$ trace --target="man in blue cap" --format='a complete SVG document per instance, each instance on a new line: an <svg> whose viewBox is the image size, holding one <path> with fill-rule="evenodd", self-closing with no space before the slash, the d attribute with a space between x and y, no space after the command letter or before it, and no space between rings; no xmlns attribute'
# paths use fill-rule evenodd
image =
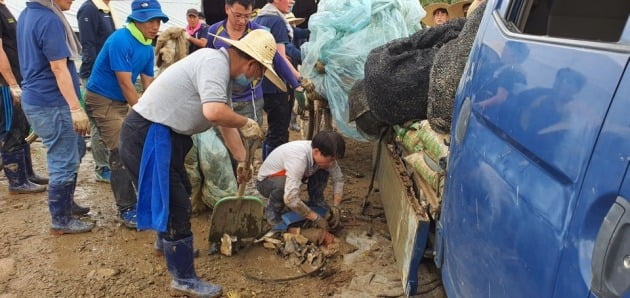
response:
<svg viewBox="0 0 630 298"><path fill-rule="evenodd" d="M152 42L157 35L161 22L166 22L170 19L162 12L160 3L155 0L134 0L131 5L132 12L127 19L127 26L114 32L106 41L94 64L88 83L85 97L87 114L94 120L103 140L109 151L109 165L111 173L111 186L121 219L128 228L136 228L136 196L132 181L121 160L118 149L120 132L123 121L128 113L130 107L136 104L140 96L135 88L135 83L139 76L145 90L152 81L154 74L154 53Z"/></svg>

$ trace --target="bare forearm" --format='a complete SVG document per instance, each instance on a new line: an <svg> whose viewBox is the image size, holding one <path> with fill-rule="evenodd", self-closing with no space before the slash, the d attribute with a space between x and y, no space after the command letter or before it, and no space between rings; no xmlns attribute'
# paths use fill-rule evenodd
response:
<svg viewBox="0 0 630 298"><path fill-rule="evenodd" d="M238 161L244 161L246 158L246 151L245 149L239 133L236 128L229 128L221 126L220 125L219 129L223 137L226 146L234 158Z"/></svg>
<svg viewBox="0 0 630 298"><path fill-rule="evenodd" d="M17 85L18 83L12 71L10 63L6 54L2 48L2 43L0 40L0 73L5 80L7 82L9 86Z"/></svg>
<svg viewBox="0 0 630 298"><path fill-rule="evenodd" d="M154 78L143 74L140 75L141 80L144 90L146 90L152 82L153 82Z"/></svg>
<svg viewBox="0 0 630 298"><path fill-rule="evenodd" d="M51 62L51 68L56 80L58 88L69 106L70 110L75 110L81 107L79 101L78 96L75 90L72 78L66 64L66 59Z"/></svg>
<svg viewBox="0 0 630 298"><path fill-rule="evenodd" d="M129 105L132 106L136 104L140 96L136 90L133 82L131 76L131 72L115 72L117 80L122 92L123 96ZM141 74L141 79L143 84L145 83L145 79Z"/></svg>
<svg viewBox="0 0 630 298"><path fill-rule="evenodd" d="M299 72L293 66L289 60L286 55L286 49L284 45L285 44L278 44L277 46L277 50L280 55L285 61L288 65L296 79L296 80L300 78L301 76Z"/></svg>
<svg viewBox="0 0 630 298"><path fill-rule="evenodd" d="M203 104L203 113L207 120L211 121L217 125L229 128L239 128L244 126L247 122L247 118L236 113L230 108L227 104L219 102L211 102Z"/></svg>
<svg viewBox="0 0 630 298"><path fill-rule="evenodd" d="M128 84L123 85L125 86L121 86L121 89L124 97L128 104L131 106L135 105L137 103L140 96L137 92L134 86L130 83Z"/></svg>

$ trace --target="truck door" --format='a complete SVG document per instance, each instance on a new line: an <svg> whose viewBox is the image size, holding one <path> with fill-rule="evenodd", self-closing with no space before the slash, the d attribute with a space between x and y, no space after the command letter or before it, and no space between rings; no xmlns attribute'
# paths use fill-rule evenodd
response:
<svg viewBox="0 0 630 298"><path fill-rule="evenodd" d="M630 156L630 118L627 113L630 109L630 70L626 69L597 142L579 198L566 241L566 246L560 266L556 288L556 296L576 297L588 290L589 284L591 292L599 297L617 297L630 295L630 177L628 167Z"/></svg>
<svg viewBox="0 0 630 298"><path fill-rule="evenodd" d="M630 75L627 70L630 50L626 36L630 35L629 26L624 26L630 9L628 1L605 1L616 16L602 16L610 22L594 19L582 37L571 26L585 16L570 16L575 11L585 13L586 1L537 1L516 0L489 2L455 101L448 171L441 217L438 227L438 248L436 262L441 265L444 284L448 295L455 297L586 297L591 283L591 256L595 240L604 218L617 198L630 157L628 110ZM569 4L581 9L562 10ZM606 36L601 40L592 40L592 36ZM624 16L622 22L616 17L618 13Z"/></svg>

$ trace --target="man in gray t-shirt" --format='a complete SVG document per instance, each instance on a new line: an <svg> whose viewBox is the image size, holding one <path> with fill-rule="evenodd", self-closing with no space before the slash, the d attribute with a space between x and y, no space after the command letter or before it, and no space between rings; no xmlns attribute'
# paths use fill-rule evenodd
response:
<svg viewBox="0 0 630 298"><path fill-rule="evenodd" d="M140 101L132 108L139 114L150 121L166 125L179 134L190 135L203 132L215 125L205 117L203 112L205 103L228 103L222 107L229 108L231 88L229 73L230 63L228 53L226 49L216 50L204 48L191 54L169 68L155 80L155 85L145 91Z"/></svg>
<svg viewBox="0 0 630 298"><path fill-rule="evenodd" d="M120 153L123 161L138 188L138 229L155 229L158 233L157 247L163 251L172 280L171 288L188 296L216 297L221 295L222 287L201 281L195 274L193 260L193 243L190 221L190 184L184 168L184 159L192 144L191 135L202 132L217 124L228 148L239 163L237 178L238 183L246 183L251 177L250 169L245 167L245 149L239 133L246 139L262 138L262 132L256 121L237 114L228 106L232 90L248 87L254 79L261 79L263 75L279 86L284 85L273 70L272 59L276 52L276 45L272 35L264 30L254 30L241 40L225 40L232 46L226 50L201 49L167 68L148 88L125 120L120 135Z"/></svg>

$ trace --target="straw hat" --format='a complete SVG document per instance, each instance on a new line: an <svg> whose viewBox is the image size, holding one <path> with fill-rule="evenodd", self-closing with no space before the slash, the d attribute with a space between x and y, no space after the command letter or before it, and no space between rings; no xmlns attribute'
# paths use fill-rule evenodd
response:
<svg viewBox="0 0 630 298"><path fill-rule="evenodd" d="M285 14L285 18L290 24L294 26L298 26L304 22L305 20L305 18L296 18L294 14L292 12L288 12L290 13Z"/></svg>
<svg viewBox="0 0 630 298"><path fill-rule="evenodd" d="M239 40L234 40L226 38L210 33L209 34L242 51L263 65L266 69L264 76L280 89L285 92L287 91L285 84L277 75L273 68L273 59L276 52L276 42L272 34L265 30L261 29L256 29L247 34L247 35Z"/></svg>
<svg viewBox="0 0 630 298"><path fill-rule="evenodd" d="M470 5L474 1L470 0L464 0L450 5L449 10L449 14L450 18L454 19L455 18L465 17L464 11L463 7L466 5Z"/></svg>
<svg viewBox="0 0 630 298"><path fill-rule="evenodd" d="M426 15L422 20L422 22L431 27L435 25L433 18L434 12L438 9L442 9L440 8L446 9L449 15L449 19L452 18L450 8L449 10L450 5L446 3L440 2L436 2L424 7L425 12L426 10Z"/></svg>

